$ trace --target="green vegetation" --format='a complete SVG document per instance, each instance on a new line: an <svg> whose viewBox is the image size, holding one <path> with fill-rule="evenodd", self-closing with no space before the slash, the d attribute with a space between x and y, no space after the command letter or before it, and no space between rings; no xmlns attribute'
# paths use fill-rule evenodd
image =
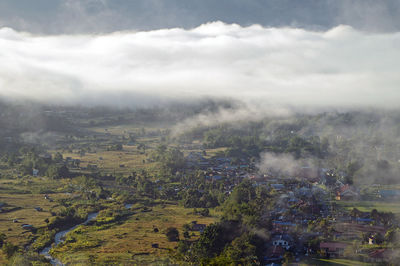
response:
<svg viewBox="0 0 400 266"><path fill-rule="evenodd" d="M347 208L345 209L351 210L354 208L356 208L361 211L365 212L369 212L375 209L379 211L386 212L391 212L396 214L400 214L400 202L375 201L341 201L337 203L337 204L342 207Z"/></svg>
<svg viewBox="0 0 400 266"><path fill-rule="evenodd" d="M324 265L337 266L341 265L348 266L354 266L352 265L358 266L362 266L373 265L372 263L362 262L354 260L342 259L313 259L315 260L311 260L307 263L303 263L299 265Z"/></svg>
<svg viewBox="0 0 400 266"><path fill-rule="evenodd" d="M366 121L364 114L350 113L336 113L313 115L298 115L284 119L264 118L257 122L223 123L212 126L200 126L179 131L175 125L187 117L182 110L189 110L188 115L201 114L205 107L179 107L169 113L157 108L150 110L128 110L82 109L63 112L56 110L45 115L44 123L55 132L48 139L41 139L32 144L20 138L8 143L0 153L0 264L22 265L28 261L38 265L49 263L39 252L53 243L57 233L72 228L57 246L53 245L49 254L65 263L97 265L114 264L132 265L136 264L253 265L264 264L267 257L271 261L290 263L300 260L308 265L366 265L374 252L398 250L399 229L397 221L400 209L396 192L400 187L396 178L400 165L388 155L396 153L392 140L379 137L378 124ZM347 246L336 253L321 247L321 243L338 242ZM358 120L365 121L362 125L375 134L373 138L358 128ZM365 145L388 146L382 151L372 150L365 152ZM383 262L391 263L398 258L388 252ZM276 248L278 240L290 242L284 249ZM13 133L22 134L25 129L16 127ZM63 121L70 127L55 128ZM96 218L84 223L90 215L96 213ZM348 129L345 136L335 128Z"/></svg>

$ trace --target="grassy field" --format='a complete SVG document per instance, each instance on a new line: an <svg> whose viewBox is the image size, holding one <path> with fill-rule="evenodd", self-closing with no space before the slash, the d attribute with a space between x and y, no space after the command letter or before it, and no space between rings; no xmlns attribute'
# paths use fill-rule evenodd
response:
<svg viewBox="0 0 400 266"><path fill-rule="evenodd" d="M310 265L321 265L340 266L338 265L347 266L357 266L374 265L370 263L369 263L352 260L346 259L309 259L308 261L300 263L301 266Z"/></svg>
<svg viewBox="0 0 400 266"><path fill-rule="evenodd" d="M124 149L121 151L102 151L94 153L87 153L83 156L73 153L64 153L63 156L64 158L69 157L81 160L80 167L87 167L88 164L97 165L98 169L103 172L110 173L130 174L133 170L142 169L148 169L154 167L154 163L148 163L146 160L147 156L138 152L137 151L135 146L124 146Z"/></svg>
<svg viewBox="0 0 400 266"><path fill-rule="evenodd" d="M104 224L95 224L79 227L68 235L65 243L53 249L54 256L62 259L63 263L71 263L75 265L94 264L133 264L141 265L146 264L167 265L171 264L168 257L169 253L177 247L177 242L169 242L165 234L165 230L170 227L175 227L179 230L181 239L183 239L183 225L196 221L200 224L209 224L216 221L220 215L214 210L210 209L211 217L204 217L193 214L193 209L186 209L180 206L172 204L158 203L150 207L151 211L143 211L143 203L137 203L131 210L129 215L120 220ZM15 169L8 170L5 166L1 171L3 177L0 181L0 203L4 203L0 217L0 232L4 232L7 236L7 241L22 248L38 236L31 231L22 229L21 224L29 224L37 228L46 227L45 220L52 217L52 213L60 208L56 199L71 197L64 192L76 189L80 186L72 179L53 180L46 177L37 177L23 176ZM102 134L80 138L75 138L73 144L66 142L68 146L48 151L53 155L60 151L64 158L70 157L81 161L80 168L86 168L90 165L96 165L101 174L128 175L135 171L142 169L157 171L158 163L148 162L149 155L160 142L162 134L158 128L145 128L146 133L153 132L147 137L137 137L134 145L124 145L122 151L110 151L106 149L125 138L129 137L129 133L142 131L138 126L123 125L104 128L92 128L93 131L110 136L110 140L105 142L98 141ZM99 204L105 210L111 209L118 205L123 206L121 202L114 200L109 204L103 198ZM225 148L206 150L206 157L210 157L225 151ZM88 169L84 170L71 169L71 172L92 173L97 171ZM121 189L115 184L109 184L105 181L105 188ZM200 232L191 232L191 241L199 238ZM6 264L6 260L0 249L0 265ZM145 143L146 151L136 149L139 143ZM80 151L90 147L87 152L81 156ZM53 201L44 198L44 194L49 194ZM34 207L41 207L43 211L37 211ZM156 249L151 246L155 243L159 244ZM13 223L14 218L19 221ZM185 154L190 151L185 150Z"/></svg>
<svg viewBox="0 0 400 266"><path fill-rule="evenodd" d="M3 194L43 194L62 191L69 184L70 180L68 179L56 180L50 179L46 177L23 177L25 178L11 179L0 179L0 195Z"/></svg>
<svg viewBox="0 0 400 266"><path fill-rule="evenodd" d="M165 130L167 127L158 124L154 126L153 126L146 124L147 125L131 124L122 124L118 125L111 125L107 127L102 126L100 127L92 127L88 129L92 131L99 133L109 133L115 135L126 135L130 133L139 132L143 130L144 129L147 134L152 132L156 132L160 130Z"/></svg>
<svg viewBox="0 0 400 266"><path fill-rule="evenodd" d="M215 221L217 217L215 215L210 217L202 217L192 214L192 210L175 205L159 205L152 207L152 211L148 212L141 212L139 205L133 206L134 213L125 221L121 224L114 224L110 227L82 226L70 233L69 237L72 241L54 249L54 255L60 257L64 263L71 263L73 264L89 262L99 264L106 264L110 262L126 264L143 263L154 263L158 265L163 264L168 262L167 256L170 250L176 248L177 242L169 242L164 233L168 227L177 227L180 233L182 239L182 226L193 221L204 224L209 224ZM192 232L196 235L191 238L195 239L199 236L199 232ZM151 248L154 243L158 244L159 248ZM159 232L154 232L156 227Z"/></svg>
<svg viewBox="0 0 400 266"><path fill-rule="evenodd" d="M0 265L6 265L7 264L7 260L5 256L2 251L1 249L0 251Z"/></svg>
<svg viewBox="0 0 400 266"><path fill-rule="evenodd" d="M3 208L4 212L0 213L0 231L5 233L9 242L22 246L30 242L33 235L31 231L23 229L20 225L25 224L30 224L37 228L45 226L45 219L52 216L50 212L54 210L58 206L56 199L68 197L63 193L56 194L51 194L51 198L55 200L52 202L43 198L45 197L40 194L0 194L0 202L6 203L6 207ZM40 211L35 210L37 206L41 207L44 210ZM18 219L18 222L14 223L14 219Z"/></svg>
<svg viewBox="0 0 400 266"><path fill-rule="evenodd" d="M379 211L388 212L392 212L398 214L400 213L400 202L396 202L374 201L337 201L336 203L340 206L345 208L346 209L350 210L354 208L356 208L364 212L369 212L374 209L376 209Z"/></svg>

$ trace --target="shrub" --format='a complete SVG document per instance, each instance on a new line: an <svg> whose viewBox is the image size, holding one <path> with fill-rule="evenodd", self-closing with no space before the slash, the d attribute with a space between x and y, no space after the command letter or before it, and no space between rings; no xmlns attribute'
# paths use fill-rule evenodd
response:
<svg viewBox="0 0 400 266"><path fill-rule="evenodd" d="M176 228L172 227L171 227L167 229L165 235L166 233L166 235L168 239L168 241L172 242L175 241L179 241L179 232Z"/></svg>

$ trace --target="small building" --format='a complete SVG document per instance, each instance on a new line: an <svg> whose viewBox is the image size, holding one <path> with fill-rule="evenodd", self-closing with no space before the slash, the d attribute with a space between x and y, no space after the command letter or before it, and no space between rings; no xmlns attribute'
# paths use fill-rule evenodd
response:
<svg viewBox="0 0 400 266"><path fill-rule="evenodd" d="M336 200L354 200L358 198L359 196L359 194L355 191L347 184L342 186L337 190L336 195Z"/></svg>
<svg viewBox="0 0 400 266"><path fill-rule="evenodd" d="M71 164L72 167L79 167L81 162L81 160L77 159L72 159Z"/></svg>
<svg viewBox="0 0 400 266"><path fill-rule="evenodd" d="M368 239L368 244L370 245L374 245L376 243L375 238L374 236L370 236Z"/></svg>
<svg viewBox="0 0 400 266"><path fill-rule="evenodd" d="M26 230L33 230L34 229L33 225L27 224L22 224L21 227Z"/></svg>
<svg viewBox="0 0 400 266"><path fill-rule="evenodd" d="M39 170L37 169L32 169L32 175L35 177L37 177L39 173Z"/></svg>
<svg viewBox="0 0 400 266"><path fill-rule="evenodd" d="M380 190L379 193L379 197L385 199L391 199L400 198L400 190Z"/></svg>
<svg viewBox="0 0 400 266"><path fill-rule="evenodd" d="M87 167L88 170L98 170L98 166L95 164L88 164Z"/></svg>
<svg viewBox="0 0 400 266"><path fill-rule="evenodd" d="M374 220L370 218L356 218L356 222L359 224L363 224L367 225L373 222Z"/></svg>
<svg viewBox="0 0 400 266"><path fill-rule="evenodd" d="M285 252L285 249L281 246L270 246L268 249L264 258L264 260L266 263L279 262L283 259L283 256Z"/></svg>
<svg viewBox="0 0 400 266"><path fill-rule="evenodd" d="M50 153L45 153L41 154L38 156L48 162L50 162L52 159L52 157Z"/></svg>
<svg viewBox="0 0 400 266"><path fill-rule="evenodd" d="M284 189L284 185L282 184L271 184L271 187L276 190L280 190Z"/></svg>
<svg viewBox="0 0 400 266"><path fill-rule="evenodd" d="M332 257L338 257L342 256L344 251L348 244L340 242L321 242L320 245L320 249L325 252L327 256Z"/></svg>
<svg viewBox="0 0 400 266"><path fill-rule="evenodd" d="M289 236L285 235L280 235L276 237L275 237L272 242L273 246L280 246L284 248L285 250L289 250L291 246L292 239Z"/></svg>
<svg viewBox="0 0 400 266"><path fill-rule="evenodd" d="M206 225L204 224L199 224L195 223L197 224L193 224L191 229L193 230L191 231L197 231L203 233L206 227Z"/></svg>
<svg viewBox="0 0 400 266"><path fill-rule="evenodd" d="M289 231L296 228L296 224L290 222L278 221L272 221L273 229L276 232L285 232Z"/></svg>

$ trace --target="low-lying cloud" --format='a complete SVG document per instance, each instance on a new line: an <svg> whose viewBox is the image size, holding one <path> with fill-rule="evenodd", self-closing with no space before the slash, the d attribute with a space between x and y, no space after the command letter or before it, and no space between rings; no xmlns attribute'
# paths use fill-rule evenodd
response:
<svg viewBox="0 0 400 266"><path fill-rule="evenodd" d="M224 123L233 124L238 123L238 125L243 126L240 122L257 122L267 117L272 118L272 117L277 118L278 117L283 118L292 115L295 111L288 108L277 105L278 106L264 106L258 103L254 103L250 104L246 103L244 104L239 104L230 108L219 108L215 111L204 111L196 115L187 118L175 124L172 130L172 135L176 136L185 131L198 127L213 127Z"/></svg>
<svg viewBox="0 0 400 266"><path fill-rule="evenodd" d="M103 35L75 35L39 36L4 28L0 29L0 97L8 99L25 99L44 102L75 104L101 104L133 106L176 100L198 99L202 97L227 98L268 105L273 104L315 107L397 107L400 99L400 77L398 73L400 69L400 33L365 33L346 26L341 26L322 32L293 28L266 28L256 25L245 27L215 21L190 30L177 28L140 32L119 32Z"/></svg>

